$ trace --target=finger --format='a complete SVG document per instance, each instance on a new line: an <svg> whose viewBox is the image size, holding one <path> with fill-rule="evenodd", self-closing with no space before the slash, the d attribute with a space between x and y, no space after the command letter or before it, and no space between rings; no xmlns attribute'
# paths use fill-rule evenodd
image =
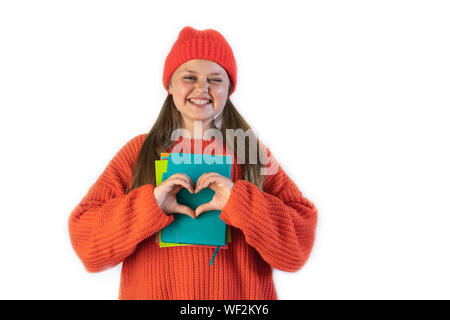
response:
<svg viewBox="0 0 450 320"><path fill-rule="evenodd" d="M216 182L218 182L221 176L222 175L216 174L214 175L210 175L206 177L205 178L202 182L200 186L196 186L196 192L198 192L203 189L208 187L215 191L216 191Z"/></svg>
<svg viewBox="0 0 450 320"><path fill-rule="evenodd" d="M196 184L195 191L196 193L200 191L201 189L206 188L209 184L211 182L208 182L211 177L215 177L220 176L220 175L214 172L210 172L202 175L199 179Z"/></svg>
<svg viewBox="0 0 450 320"><path fill-rule="evenodd" d="M181 178L174 178L167 182L173 187L174 186L181 186L180 190L183 187L189 190L189 192L194 193L194 190L192 186L187 182Z"/></svg>
<svg viewBox="0 0 450 320"><path fill-rule="evenodd" d="M208 176L218 174L214 172L207 172L205 173L204 173L201 175L200 176L197 180L197 184L201 183L201 181L208 177Z"/></svg>
<svg viewBox="0 0 450 320"><path fill-rule="evenodd" d="M188 182L192 183L192 180L191 179L187 174L183 173L176 173L172 175L169 178L169 179L173 177L174 178L181 178L187 181Z"/></svg>
<svg viewBox="0 0 450 320"><path fill-rule="evenodd" d="M183 173L177 173L172 175L165 181L170 180L180 179L186 182L186 183L191 187L186 189L189 189L193 194L194 190L194 185L190 177L187 175Z"/></svg>
<svg viewBox="0 0 450 320"><path fill-rule="evenodd" d="M193 211L190 207L183 205L177 204L176 208L175 209L176 212L174 213L179 213L187 215L194 219L196 218L194 210Z"/></svg>
<svg viewBox="0 0 450 320"><path fill-rule="evenodd" d="M198 188L201 184L204 178L205 174L205 173L201 175L197 180L195 184L195 187L194 190L196 194L198 192L197 188L198 190Z"/></svg>
<svg viewBox="0 0 450 320"><path fill-rule="evenodd" d="M195 216L197 217L203 213L212 210L216 210L216 207L213 201L210 201L210 202L203 204L197 207L195 211Z"/></svg>
<svg viewBox="0 0 450 320"><path fill-rule="evenodd" d="M195 192L197 193L201 191L203 189L208 187L210 183L209 180L203 180L201 184L197 185L196 184Z"/></svg>

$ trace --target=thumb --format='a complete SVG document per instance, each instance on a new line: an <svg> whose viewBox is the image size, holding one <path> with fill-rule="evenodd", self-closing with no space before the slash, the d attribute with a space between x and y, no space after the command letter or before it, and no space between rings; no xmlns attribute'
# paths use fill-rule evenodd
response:
<svg viewBox="0 0 450 320"><path fill-rule="evenodd" d="M214 204L211 200L210 202L203 204L197 207L195 211L195 216L197 217L203 213L207 211L214 210L216 209Z"/></svg>
<svg viewBox="0 0 450 320"><path fill-rule="evenodd" d="M187 215L194 219L196 218L194 210L187 206L178 204L175 209L175 212Z"/></svg>

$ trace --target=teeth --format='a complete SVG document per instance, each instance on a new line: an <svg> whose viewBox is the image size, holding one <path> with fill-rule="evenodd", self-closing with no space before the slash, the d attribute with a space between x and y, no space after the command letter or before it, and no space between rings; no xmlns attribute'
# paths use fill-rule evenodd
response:
<svg viewBox="0 0 450 320"><path fill-rule="evenodd" d="M189 101L194 103L197 104L202 105L210 103L210 100L193 99L189 99Z"/></svg>

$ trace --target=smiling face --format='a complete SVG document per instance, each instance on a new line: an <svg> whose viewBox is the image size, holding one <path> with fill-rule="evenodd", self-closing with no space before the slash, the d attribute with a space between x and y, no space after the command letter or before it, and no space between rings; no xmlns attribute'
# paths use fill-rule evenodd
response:
<svg viewBox="0 0 450 320"><path fill-rule="evenodd" d="M194 121L202 121L202 128L205 129L212 127L214 117L221 113L226 103L228 96L230 81L227 72L218 64L212 61L203 59L194 59L186 62L178 67L173 74L168 85L169 91L172 95L175 106L182 115L184 128L190 130L194 127Z"/></svg>

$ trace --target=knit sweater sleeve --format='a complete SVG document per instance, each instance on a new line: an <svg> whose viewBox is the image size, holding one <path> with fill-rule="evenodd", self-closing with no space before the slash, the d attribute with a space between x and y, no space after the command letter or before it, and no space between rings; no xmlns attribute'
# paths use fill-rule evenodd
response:
<svg viewBox="0 0 450 320"><path fill-rule="evenodd" d="M83 263L88 272L98 272L117 265L134 252L139 243L168 225L173 221L173 217L165 214L158 205L154 197L154 185L150 184L143 185L126 194L126 187L131 179L132 165L137 159L143 139L142 135L132 139L117 153L97 180L90 188L88 192L71 213L68 224L70 237L73 248Z"/></svg>
<svg viewBox="0 0 450 320"><path fill-rule="evenodd" d="M267 148L269 162L268 167L275 168L277 173L266 175L262 191L256 186L248 181L239 179L235 182L228 200L221 213L220 217L224 222L241 230L245 237L246 242L257 250L260 255L268 264L277 269L284 271L293 272L298 270L304 265L310 254L314 243L317 220L317 210L313 203L303 196L301 192L295 184L286 174Z"/></svg>

